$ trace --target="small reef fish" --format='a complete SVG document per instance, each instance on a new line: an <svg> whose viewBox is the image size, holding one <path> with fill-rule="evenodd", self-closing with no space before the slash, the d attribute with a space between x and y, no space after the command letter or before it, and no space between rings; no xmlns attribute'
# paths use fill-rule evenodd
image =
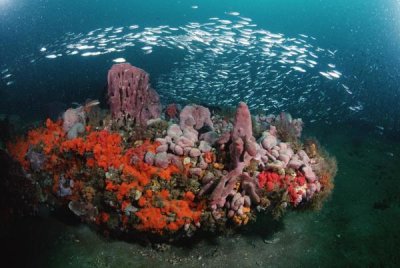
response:
<svg viewBox="0 0 400 268"><path fill-rule="evenodd" d="M322 72L319 72L321 75L329 79L330 80L334 79L329 75L331 74L324 72L320 71Z"/></svg>
<svg viewBox="0 0 400 268"><path fill-rule="evenodd" d="M118 63L122 63L126 62L126 59L124 58L117 58L113 60L113 62Z"/></svg>
<svg viewBox="0 0 400 268"><path fill-rule="evenodd" d="M328 72L328 74L332 77L336 78L340 78L340 74L336 72Z"/></svg>
<svg viewBox="0 0 400 268"><path fill-rule="evenodd" d="M233 16L238 16L241 14L238 12L229 12L226 14Z"/></svg>
<svg viewBox="0 0 400 268"><path fill-rule="evenodd" d="M101 54L102 53L98 51L96 52L86 52L81 54L81 56L85 57L92 56L96 56Z"/></svg>
<svg viewBox="0 0 400 268"><path fill-rule="evenodd" d="M349 89L349 87L343 84L342 83L342 87L346 90L346 92L351 95L354 93Z"/></svg>
<svg viewBox="0 0 400 268"><path fill-rule="evenodd" d="M302 72L306 72L306 70L300 67L296 66L292 66L292 68L296 71Z"/></svg>

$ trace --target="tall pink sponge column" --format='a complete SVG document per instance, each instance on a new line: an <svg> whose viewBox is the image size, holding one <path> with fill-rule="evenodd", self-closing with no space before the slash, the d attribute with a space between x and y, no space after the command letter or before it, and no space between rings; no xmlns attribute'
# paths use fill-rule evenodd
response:
<svg viewBox="0 0 400 268"><path fill-rule="evenodd" d="M243 159L248 161L257 154L257 146L252 131L252 126L251 115L248 107L246 103L240 102L237 108L234 123L233 129L231 133L231 143L229 147L232 162L231 163L232 167L235 168L239 166L239 162Z"/></svg>
<svg viewBox="0 0 400 268"><path fill-rule="evenodd" d="M127 63L120 64L114 64L108 73L108 97L112 118L118 120L131 119L137 125L145 126L148 120L160 117L161 111L161 106L159 96L155 90L150 87L149 80L149 75L144 71Z"/></svg>
<svg viewBox="0 0 400 268"><path fill-rule="evenodd" d="M234 140L238 138L250 139L253 135L252 130L252 126L251 115L248 107L246 103L242 102L240 102L237 108L235 118L234 124L234 128L232 132L232 140Z"/></svg>

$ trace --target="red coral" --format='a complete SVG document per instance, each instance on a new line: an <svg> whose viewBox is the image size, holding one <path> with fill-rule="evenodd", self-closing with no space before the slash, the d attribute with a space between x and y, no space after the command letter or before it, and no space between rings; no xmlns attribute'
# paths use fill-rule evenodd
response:
<svg viewBox="0 0 400 268"><path fill-rule="evenodd" d="M259 174L258 179L259 187L262 188L266 188L267 191L272 191L283 186L283 182L281 176L278 174L274 172L268 171L264 171Z"/></svg>
<svg viewBox="0 0 400 268"><path fill-rule="evenodd" d="M303 186L306 182L306 178L303 176L297 176L296 178L296 182L298 185Z"/></svg>

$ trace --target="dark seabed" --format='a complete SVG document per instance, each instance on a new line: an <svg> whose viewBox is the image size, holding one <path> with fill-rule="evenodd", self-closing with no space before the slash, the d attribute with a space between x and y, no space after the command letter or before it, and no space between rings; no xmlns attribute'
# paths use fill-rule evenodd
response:
<svg viewBox="0 0 400 268"><path fill-rule="evenodd" d="M190 243L145 245L141 242L107 238L76 219L56 212L42 212L41 216L23 218L11 226L7 225L0 228L1 262L27 267L163 267L182 265L188 267L398 267L400 263L400 186L399 182L400 166L400 2L395 0L361 0L311 1L303 0L211 1L80 1L0 0L0 120L8 116L20 129L65 110L73 102L83 103L87 99L99 99L105 108L106 71L121 58L147 71L163 102L204 103L213 106L233 106L244 99L253 111L275 113L284 110L305 121L304 136L316 137L332 156L336 156L338 167L334 192L320 212L290 212L278 222L261 217L238 234L198 238ZM214 41L198 40L206 35L199 30L208 32ZM240 36L234 43L228 40L232 33ZM212 25L202 25L209 22L216 22Z"/></svg>

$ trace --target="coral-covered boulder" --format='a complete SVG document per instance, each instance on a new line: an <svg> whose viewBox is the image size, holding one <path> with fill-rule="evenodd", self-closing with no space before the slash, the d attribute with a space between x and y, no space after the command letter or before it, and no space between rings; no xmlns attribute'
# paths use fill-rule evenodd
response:
<svg viewBox="0 0 400 268"><path fill-rule="evenodd" d="M161 111L161 106L159 96L155 90L150 87L149 79L149 75L144 71L127 63L121 64L114 64L108 73L108 97L112 118L117 120L126 119L131 119L137 125L145 126L148 120L160 117Z"/></svg>
<svg viewBox="0 0 400 268"><path fill-rule="evenodd" d="M235 226L242 226L255 219L256 213L264 211L276 218L281 217L287 207L300 209L319 208L334 188L333 177L336 172L336 162L322 150L316 140L312 139L303 143L300 139L302 121L284 113L277 116L259 116L258 121L264 123L252 132L252 118L248 106L244 103L239 103L233 120L225 113L220 114L216 110L212 117L208 108L197 105L188 105L178 114L178 106L171 106L166 110L168 122L158 117L161 109L157 93L149 87L148 74L141 70L128 64L117 64L110 69L108 79L108 92L112 115L103 114L94 121L88 108L98 105L99 101L90 101L76 108L71 108L64 112L63 121L53 122L49 119L41 126L7 144L7 152L0 149L0 174L4 175L0 182L0 211L8 216L35 212L41 203L56 208L68 204L68 208L83 221L96 225L101 231L135 237L165 241L191 236L197 231L223 231Z"/></svg>

